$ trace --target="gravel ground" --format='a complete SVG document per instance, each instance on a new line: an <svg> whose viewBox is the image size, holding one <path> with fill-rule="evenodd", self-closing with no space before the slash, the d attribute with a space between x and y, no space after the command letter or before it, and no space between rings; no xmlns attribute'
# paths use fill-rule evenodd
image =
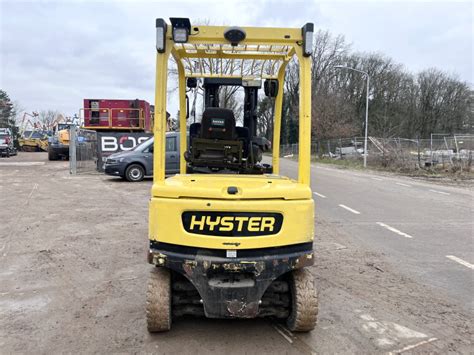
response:
<svg viewBox="0 0 474 355"><path fill-rule="evenodd" d="M146 263L147 241L147 204L152 181L133 184L100 175L69 176L67 162L48 162L45 153L21 153L16 157L0 160L0 353L193 353L361 353L472 353L472 314L426 286L399 274L383 255L344 234L336 224L319 219L316 223L317 264L311 269L320 291L320 315L317 329L307 334L292 334L280 325L268 320L229 321L188 318L176 320L170 333L150 335L146 331L144 307L147 275L151 267Z"/></svg>

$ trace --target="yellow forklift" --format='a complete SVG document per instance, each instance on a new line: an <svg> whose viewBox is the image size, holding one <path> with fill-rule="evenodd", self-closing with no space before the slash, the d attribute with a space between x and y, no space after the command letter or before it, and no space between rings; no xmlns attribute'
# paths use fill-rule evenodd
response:
<svg viewBox="0 0 474 355"><path fill-rule="evenodd" d="M313 24L308 22L301 28L277 28L192 26L188 18L171 18L169 23L162 19L156 19L156 79L154 141L154 172L149 209L149 245L148 262L153 265L148 283L146 312L148 329L151 333L170 330L173 317L188 315L203 315L210 318L241 318L272 317L284 321L291 331L310 331L316 326L318 301L314 277L306 267L313 265L314 207L310 185L311 102L311 63ZM299 148L297 181L279 174L279 147L285 71L287 65L294 57L299 65ZM176 61L179 81L180 174L165 178L167 81L170 56ZM274 102L274 123L272 164L265 164L262 155L269 142L257 135L259 91L262 87L265 95ZM220 107L219 92L223 86L243 87L243 125L237 125L234 111ZM199 88L204 90L204 104L201 121L188 124L188 102L186 93Z"/></svg>

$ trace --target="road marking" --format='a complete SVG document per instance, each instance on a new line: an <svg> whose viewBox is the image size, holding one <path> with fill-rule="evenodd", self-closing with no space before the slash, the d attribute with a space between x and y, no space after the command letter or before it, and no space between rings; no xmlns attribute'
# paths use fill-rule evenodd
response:
<svg viewBox="0 0 474 355"><path fill-rule="evenodd" d="M0 166L38 166L43 165L46 163L44 162L0 162Z"/></svg>
<svg viewBox="0 0 474 355"><path fill-rule="evenodd" d="M347 246L341 245L343 244L335 243L336 242L332 243L336 248L335 250L338 250L347 249Z"/></svg>
<svg viewBox="0 0 474 355"><path fill-rule="evenodd" d="M342 204L339 204L339 206L355 214L360 214L360 212L349 207Z"/></svg>
<svg viewBox="0 0 474 355"><path fill-rule="evenodd" d="M397 182L396 184L402 186L407 187L411 187L411 185L409 185L402 183Z"/></svg>
<svg viewBox="0 0 474 355"><path fill-rule="evenodd" d="M447 195L450 195L450 193L445 192L431 189L428 191L435 193Z"/></svg>
<svg viewBox="0 0 474 355"><path fill-rule="evenodd" d="M34 191L38 188L38 185L39 184L35 183L30 193L27 198L26 203L28 202L28 201L31 197Z"/></svg>
<svg viewBox="0 0 474 355"><path fill-rule="evenodd" d="M383 179L374 177L370 178L377 181L383 181Z"/></svg>
<svg viewBox="0 0 474 355"><path fill-rule="evenodd" d="M422 345L424 345L432 342L438 340L438 339L434 337L427 340L422 341L412 345L407 346L401 349L389 352L390 355L395 354L400 354L409 350L411 350Z"/></svg>
<svg viewBox="0 0 474 355"><path fill-rule="evenodd" d="M413 339L421 341L423 339L428 339L428 335L393 322L377 319L369 314L359 314L361 321L362 330L366 332L375 342L378 347L385 348L392 348L401 342L402 339Z"/></svg>
<svg viewBox="0 0 474 355"><path fill-rule="evenodd" d="M459 258L455 256L451 255L447 255L446 257L458 263L471 269L474 269L474 265Z"/></svg>
<svg viewBox="0 0 474 355"><path fill-rule="evenodd" d="M290 158L293 157L293 154L288 154L290 155L285 155L282 157L286 158Z"/></svg>
<svg viewBox="0 0 474 355"><path fill-rule="evenodd" d="M292 339L286 334L282 331L278 325L274 324L273 327L277 332L281 335L291 344L293 344L293 339Z"/></svg>
<svg viewBox="0 0 474 355"><path fill-rule="evenodd" d="M412 236L403 232L402 232L399 230L386 224L381 222L377 222L377 224L399 235L408 238L413 238Z"/></svg>
<svg viewBox="0 0 474 355"><path fill-rule="evenodd" d="M278 323L277 322L277 326L285 333L291 338L294 338L294 336L292 332L283 325Z"/></svg>
<svg viewBox="0 0 474 355"><path fill-rule="evenodd" d="M322 198L326 198L326 196L316 192L313 192L313 195L314 193L317 197L318 196Z"/></svg>

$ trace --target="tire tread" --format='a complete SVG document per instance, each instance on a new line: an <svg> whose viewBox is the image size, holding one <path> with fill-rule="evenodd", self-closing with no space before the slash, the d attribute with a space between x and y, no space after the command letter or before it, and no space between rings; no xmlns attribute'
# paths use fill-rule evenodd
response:
<svg viewBox="0 0 474 355"><path fill-rule="evenodd" d="M293 271L290 280L290 287L292 291L292 309L290 315L287 320L287 325L289 330L299 332L307 332L313 330L316 326L318 310L318 297L313 275L306 269L300 269Z"/></svg>
<svg viewBox="0 0 474 355"><path fill-rule="evenodd" d="M172 321L171 314L171 287L170 274L169 269L154 267L150 273L147 290L146 301L146 309L147 327L149 332L161 332L170 330Z"/></svg>

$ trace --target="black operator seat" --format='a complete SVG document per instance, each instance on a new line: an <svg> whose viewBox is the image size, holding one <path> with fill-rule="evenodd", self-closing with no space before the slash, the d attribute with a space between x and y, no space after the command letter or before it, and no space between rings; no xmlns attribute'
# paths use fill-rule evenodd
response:
<svg viewBox="0 0 474 355"><path fill-rule="evenodd" d="M203 113L201 124L201 134L200 138L206 139L219 140L236 140L238 137L236 131L235 122L235 118L232 110L228 109L220 108L207 108Z"/></svg>
<svg viewBox="0 0 474 355"><path fill-rule="evenodd" d="M201 124L199 121L198 123L194 123L190 124L189 133L190 139L192 139L198 137L199 137L201 130Z"/></svg>
<svg viewBox="0 0 474 355"><path fill-rule="evenodd" d="M190 149L183 154L192 172L201 168L210 169L213 171L240 171L248 166L245 159L248 157L249 145L249 132L247 128L243 127L236 127L236 122L233 111L229 109L210 107L204 110L201 123L193 123L190 127L190 134L191 140Z"/></svg>
<svg viewBox="0 0 474 355"><path fill-rule="evenodd" d="M236 132L239 140L242 141L243 145L243 155L246 159L248 157L250 141L251 141L248 127L244 127L236 126Z"/></svg>

